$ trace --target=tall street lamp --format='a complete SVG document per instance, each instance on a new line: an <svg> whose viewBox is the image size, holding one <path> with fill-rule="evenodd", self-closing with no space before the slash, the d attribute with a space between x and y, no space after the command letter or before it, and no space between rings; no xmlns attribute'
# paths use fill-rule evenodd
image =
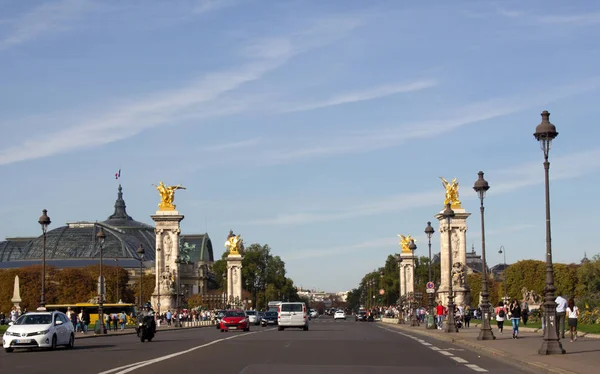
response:
<svg viewBox="0 0 600 374"><path fill-rule="evenodd" d="M505 305L508 301L506 285L506 271L507 267L506 258L506 251L503 245L501 245L499 250L498 252L499 254L503 254L503 292L504 290L503 303L505 303Z"/></svg>
<svg viewBox="0 0 600 374"><path fill-rule="evenodd" d="M227 275L225 270L222 275L223 283L223 293L222 297L223 305L223 309L227 308L226 307L227 299L226 289L227 284Z"/></svg>
<svg viewBox="0 0 600 374"><path fill-rule="evenodd" d="M139 291L139 310L141 311L143 307L143 299L142 295L143 291L143 284L142 286L143 278L143 259L145 254L145 250L142 244L140 243L137 249L137 252L140 265L140 270Z"/></svg>
<svg viewBox="0 0 600 374"><path fill-rule="evenodd" d="M458 328L456 327L454 315L454 300L452 278L451 279L452 269L452 263L453 259L452 257L451 234L451 219L455 216L455 212L451 208L451 204L449 201L445 209L442 213L442 216L446 219L448 234L448 273L450 277L448 284L448 314L447 323L446 327L445 332L449 333L454 332L458 332Z"/></svg>
<svg viewBox="0 0 600 374"><path fill-rule="evenodd" d="M98 288L98 319L100 322L100 333L108 333L104 322L103 309L103 305L105 294L105 284L103 274L103 247L106 237L101 225L99 228L96 234L96 239L99 244L100 252L99 251L100 259L99 269Z"/></svg>
<svg viewBox="0 0 600 374"><path fill-rule="evenodd" d="M177 285L176 283L177 291L176 299L177 321L177 327L181 327L181 323L180 318L179 318L181 305L180 305L181 283L180 272L182 261L181 257L178 255L175 260L175 262L177 266Z"/></svg>
<svg viewBox="0 0 600 374"><path fill-rule="evenodd" d="M415 287L415 258L414 253L417 247L412 238L408 247L412 254L413 261L411 273L412 275L412 286L413 290L411 304L410 302L412 318L411 319L411 326L419 326L419 323L417 319L417 315L415 305L416 298Z"/></svg>
<svg viewBox="0 0 600 374"><path fill-rule="evenodd" d="M431 253L431 239L435 231L431 224L429 220L425 229L425 233L428 239L429 260L428 267L428 282L433 282L432 275L432 271L431 264L432 260ZM428 307L430 316L435 316L434 309L434 296L433 292L428 292ZM435 324L431 324L427 323L429 328L436 328Z"/></svg>
<svg viewBox="0 0 600 374"><path fill-rule="evenodd" d="M47 214L47 210L43 208L42 214L39 218L38 222L41 226L43 235L42 260L42 269L41 290L40 305L38 310L45 310L46 301L45 300L45 289L46 267L46 235L47 229L51 222L50 218Z"/></svg>
<svg viewBox="0 0 600 374"><path fill-rule="evenodd" d="M481 307L482 315L482 323L480 328L480 332L477 339L480 340L494 340L495 338L491 329L489 316L488 285L487 266L486 262L485 239L484 210L483 202L487 191L490 188L488 183L484 178L484 173L480 170L478 173L478 179L475 183L473 188L478 195L480 202L481 224L482 256L482 289L481 293L482 297Z"/></svg>
<svg viewBox="0 0 600 374"><path fill-rule="evenodd" d="M384 270L380 271L380 286L381 290L384 290ZM381 298L381 305L384 306L383 298L385 293L383 294L382 295L380 291L379 294Z"/></svg>
<svg viewBox="0 0 600 374"><path fill-rule="evenodd" d="M116 266L116 303L118 303L120 299L119 284L119 269L118 258L115 258Z"/></svg>
<svg viewBox="0 0 600 374"><path fill-rule="evenodd" d="M403 260L401 256L401 254L398 254L396 258L398 266L399 272L399 323L402 324L404 323L403 308L402 287L402 264Z"/></svg>
<svg viewBox="0 0 600 374"><path fill-rule="evenodd" d="M556 329L552 328L556 322L556 313L555 292L552 255L551 242L550 204L549 183L549 165L548 157L552 141L559 135L554 125L550 123L549 118L550 113L546 111L541 112L542 122L537 126L534 136L539 142L544 155L545 185L546 227L546 279L544 308L545 330L542 345L537 353L545 355L554 354L564 354L565 352L559 340Z"/></svg>

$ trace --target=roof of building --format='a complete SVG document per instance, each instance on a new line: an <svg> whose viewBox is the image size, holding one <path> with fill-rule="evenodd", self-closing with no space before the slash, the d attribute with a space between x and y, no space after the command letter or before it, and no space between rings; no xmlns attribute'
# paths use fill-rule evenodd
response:
<svg viewBox="0 0 600 374"><path fill-rule="evenodd" d="M143 261L152 263L155 259L155 236L154 227L144 223L136 221L127 213L121 185L119 185L117 199L114 206L114 212L103 222L69 222L64 226L48 231L45 236L45 256L48 264L55 264L60 267L77 267L92 263L97 263L102 249L102 259L118 259L125 268L132 261L139 264L139 256L137 251L140 244L144 249ZM36 238L10 238L0 243L0 267L16 267L26 266L31 263L39 263L43 255L44 243L44 234ZM212 245L207 233L199 235L182 235L182 240L196 245L195 250L190 254L192 262L205 261L213 261ZM107 237L101 247L96 239L96 235L101 227Z"/></svg>

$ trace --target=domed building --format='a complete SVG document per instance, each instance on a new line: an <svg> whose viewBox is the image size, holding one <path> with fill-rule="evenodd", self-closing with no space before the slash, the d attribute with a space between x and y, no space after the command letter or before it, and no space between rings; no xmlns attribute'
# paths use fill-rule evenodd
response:
<svg viewBox="0 0 600 374"><path fill-rule="evenodd" d="M100 226L106 235L102 248L102 259L105 264L114 264L130 270L133 275L140 266L140 258L137 251L140 246L144 249L143 266L149 271L154 272L154 265L156 250L154 227L135 220L127 213L121 184L119 185L117 199L114 206L114 212L106 220L99 222L69 222L64 226L46 232L46 264L58 269L98 264L100 259L100 245L95 238ZM180 280L188 295L206 292L214 282L212 274L213 250L209 235L205 234L181 235L182 243L186 242L194 248L190 254L190 260L193 264L193 270ZM43 254L43 236L30 238L24 237L8 238L0 243L0 268L17 268L41 263Z"/></svg>

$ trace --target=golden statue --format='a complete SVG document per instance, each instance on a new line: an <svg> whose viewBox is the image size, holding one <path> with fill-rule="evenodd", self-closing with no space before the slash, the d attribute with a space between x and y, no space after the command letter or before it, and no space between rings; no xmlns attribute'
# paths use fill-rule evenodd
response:
<svg viewBox="0 0 600 374"><path fill-rule="evenodd" d="M417 242L410 235L405 236L401 234L398 234L398 236L401 239L399 245L401 246L403 254L404 253L410 253L412 252L409 247L411 241Z"/></svg>
<svg viewBox="0 0 600 374"><path fill-rule="evenodd" d="M448 182L444 177L440 177L442 184L446 191L444 205L451 204L451 209L462 209L461 203L459 199L459 184L457 178L453 178L451 182Z"/></svg>
<svg viewBox="0 0 600 374"><path fill-rule="evenodd" d="M229 249L229 254L232 255L239 255L240 253L240 249L243 249L243 240L240 235L234 235L232 230L230 230L229 234L225 243L225 247Z"/></svg>
<svg viewBox="0 0 600 374"><path fill-rule="evenodd" d="M159 210L175 210L176 206L173 204L175 192L176 190L181 189L185 190L186 188L180 185L172 186L167 186L161 181L158 185L154 185L158 191L160 195L162 203L158 204Z"/></svg>

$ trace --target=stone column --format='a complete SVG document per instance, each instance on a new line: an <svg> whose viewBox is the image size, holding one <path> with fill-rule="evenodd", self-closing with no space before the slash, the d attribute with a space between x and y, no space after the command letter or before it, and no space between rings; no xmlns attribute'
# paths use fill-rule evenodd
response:
<svg viewBox="0 0 600 374"><path fill-rule="evenodd" d="M175 261L179 255L179 246L180 224L184 217L175 210L160 210L150 217L155 221L156 247L155 275L156 285L152 297L152 306L157 312L160 308L161 313L169 309L172 311L176 308L177 286L177 275L178 269Z"/></svg>
<svg viewBox="0 0 600 374"><path fill-rule="evenodd" d="M403 284L402 285L402 289L403 295L407 295L414 292L413 281L413 266L415 263L415 258L412 253L401 252L401 256L403 260L402 263L402 274L403 272L402 280Z"/></svg>
<svg viewBox="0 0 600 374"><path fill-rule="evenodd" d="M466 221L471 214L460 208L454 208L455 216L452 220L449 228L441 212L435 216L440 222L439 230L440 236L440 249L441 283L437 291L438 297L438 301L442 301L443 305L447 305L448 298L449 282L452 281L453 292L455 296L454 303L461 306L469 305L471 301L470 290L467 282L466 251L466 233L468 229ZM452 254L448 247L448 229L451 233ZM451 274L449 262L452 261L453 269Z"/></svg>
<svg viewBox="0 0 600 374"><path fill-rule="evenodd" d="M242 263L243 257L239 254L230 254L227 258L228 278L228 301L231 297L235 300L236 296L241 302L242 298Z"/></svg>
<svg viewBox="0 0 600 374"><path fill-rule="evenodd" d="M11 301L16 308L20 315L21 309L20 304L22 300L20 296L20 283L18 275L16 275L14 281L13 296L11 299Z"/></svg>

